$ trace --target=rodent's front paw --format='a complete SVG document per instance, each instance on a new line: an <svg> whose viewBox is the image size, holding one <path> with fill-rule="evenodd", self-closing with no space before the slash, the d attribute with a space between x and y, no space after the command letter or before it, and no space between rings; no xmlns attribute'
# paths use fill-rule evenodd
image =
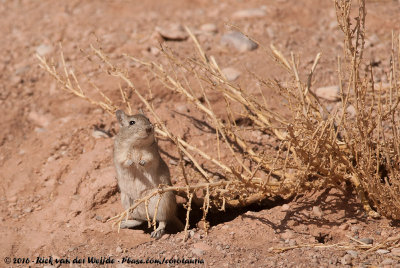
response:
<svg viewBox="0 0 400 268"><path fill-rule="evenodd" d="M141 166L144 166L146 162L144 160L140 160L139 163Z"/></svg>

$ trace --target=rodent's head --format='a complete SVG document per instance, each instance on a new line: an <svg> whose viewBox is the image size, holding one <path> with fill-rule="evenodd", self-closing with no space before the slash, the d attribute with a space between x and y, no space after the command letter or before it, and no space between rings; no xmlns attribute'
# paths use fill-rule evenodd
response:
<svg viewBox="0 0 400 268"><path fill-rule="evenodd" d="M116 116L120 125L120 129L118 135L118 139L122 141L127 141L130 145L138 147L142 147L150 145L155 141L154 134L154 128L148 118L144 114L128 115L121 110L116 111Z"/></svg>

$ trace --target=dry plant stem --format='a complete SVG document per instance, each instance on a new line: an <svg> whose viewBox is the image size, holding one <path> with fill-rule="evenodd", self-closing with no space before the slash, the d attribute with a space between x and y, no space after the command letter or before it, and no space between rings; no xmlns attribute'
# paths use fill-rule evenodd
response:
<svg viewBox="0 0 400 268"><path fill-rule="evenodd" d="M189 227L190 224L189 223L190 211L192 210L191 206L194 193L189 193L189 189L187 189L188 193L187 193L189 198L187 203L186 204L186 211L187 209L186 217L186 221L184 229L184 240L182 241L186 241L188 237L187 231Z"/></svg>

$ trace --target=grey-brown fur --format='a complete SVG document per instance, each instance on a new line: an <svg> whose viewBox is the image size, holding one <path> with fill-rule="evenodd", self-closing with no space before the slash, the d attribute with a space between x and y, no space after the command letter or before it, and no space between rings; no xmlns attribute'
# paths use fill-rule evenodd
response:
<svg viewBox="0 0 400 268"><path fill-rule="evenodd" d="M116 116L120 125L120 129L115 139L114 146L114 162L116 170L119 187L121 191L121 199L123 207L127 209L134 204L135 200L142 198L157 188L160 184L171 185L169 168L160 156L157 143L155 139L153 126L148 119L143 114L139 114L131 116L127 115L122 111L118 109ZM158 207L156 220L159 224L158 228L150 235L157 238L161 237L165 230L166 222L174 223L180 229L184 226L176 216L176 211L177 207L174 192L167 192L163 194ZM132 228L139 225L147 220L145 208L145 204L141 203L130 215L130 219L121 223L121 228ZM149 200L148 209L150 218L153 219L157 202L159 197L155 196Z"/></svg>

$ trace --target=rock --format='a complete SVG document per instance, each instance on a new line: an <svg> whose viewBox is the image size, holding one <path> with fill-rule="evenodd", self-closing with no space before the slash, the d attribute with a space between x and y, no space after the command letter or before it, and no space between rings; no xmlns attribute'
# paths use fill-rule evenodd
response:
<svg viewBox="0 0 400 268"><path fill-rule="evenodd" d="M95 218L96 220L102 222L103 220L103 219L100 215L96 215Z"/></svg>
<svg viewBox="0 0 400 268"><path fill-rule="evenodd" d="M347 254L343 256L340 261L342 265L351 265L352 263L352 256L349 254Z"/></svg>
<svg viewBox="0 0 400 268"><path fill-rule="evenodd" d="M212 248L206 244L202 242L198 242L198 243L193 244L192 252L196 255L200 256L204 255L205 251L208 251Z"/></svg>
<svg viewBox="0 0 400 268"><path fill-rule="evenodd" d="M29 213L33 211L34 210L30 207L26 208L24 210L25 213Z"/></svg>
<svg viewBox="0 0 400 268"><path fill-rule="evenodd" d="M238 50L240 52L255 50L258 46L255 42L251 40L247 37L241 33L237 31L233 31L223 35L221 38L221 45L228 46L232 46Z"/></svg>
<svg viewBox="0 0 400 268"><path fill-rule="evenodd" d="M178 165L178 162L176 160L170 159L169 162L170 165L176 165L174 166Z"/></svg>
<svg viewBox="0 0 400 268"><path fill-rule="evenodd" d="M228 81L234 81L240 76L241 72L233 68L229 67L222 69L222 72Z"/></svg>
<svg viewBox="0 0 400 268"><path fill-rule="evenodd" d="M206 23L208 24L204 24L200 26L200 30L205 33L209 33L214 34L218 32L218 29L216 25L212 23Z"/></svg>
<svg viewBox="0 0 400 268"><path fill-rule="evenodd" d="M283 205L282 206L281 211L283 211L284 212L289 210L290 209L290 205L286 204L285 204Z"/></svg>
<svg viewBox="0 0 400 268"><path fill-rule="evenodd" d="M195 233L194 230L190 230L189 233L189 238L190 238L194 237Z"/></svg>
<svg viewBox="0 0 400 268"><path fill-rule="evenodd" d="M379 43L380 41L379 37L375 34L373 34L366 40L365 45L365 47L369 47L370 45L372 47Z"/></svg>
<svg viewBox="0 0 400 268"><path fill-rule="evenodd" d="M380 264L380 265L384 266L382 265L392 265L393 264L393 260L389 258L384 259Z"/></svg>
<svg viewBox="0 0 400 268"><path fill-rule="evenodd" d="M160 49L159 48L154 46L150 46L148 49L148 50L152 55L156 56L160 53Z"/></svg>
<svg viewBox="0 0 400 268"><path fill-rule="evenodd" d="M286 230L285 232L281 234L281 238L284 239L284 240L293 238L294 234L293 231L289 230Z"/></svg>
<svg viewBox="0 0 400 268"><path fill-rule="evenodd" d="M53 48L52 47L48 45L42 44L43 45L39 45L36 49L36 53L40 55L40 56L44 56L52 52L53 50Z"/></svg>
<svg viewBox="0 0 400 268"><path fill-rule="evenodd" d="M373 244L373 239L371 238L363 238L358 240L360 240L360 241L366 244Z"/></svg>
<svg viewBox="0 0 400 268"><path fill-rule="evenodd" d="M323 217L323 213L320 207L318 206L313 206L312 211L313 216L317 218L321 218Z"/></svg>
<svg viewBox="0 0 400 268"><path fill-rule="evenodd" d="M255 18L265 17L266 13L264 9L256 8L251 8L253 9L248 9L236 11L237 12L233 13L232 18L236 19Z"/></svg>
<svg viewBox="0 0 400 268"><path fill-rule="evenodd" d="M173 24L166 28L158 27L155 29L165 41L183 41L187 39L189 35L188 34L182 26L183 25L177 24Z"/></svg>
<svg viewBox="0 0 400 268"><path fill-rule="evenodd" d="M379 254L387 254L391 251L384 249L378 249L376 252Z"/></svg>
<svg viewBox="0 0 400 268"><path fill-rule="evenodd" d="M45 127L49 125L50 121L49 117L43 114L40 114L34 111L31 111L28 115L28 119L30 120L37 125L41 127Z"/></svg>
<svg viewBox="0 0 400 268"><path fill-rule="evenodd" d="M123 251L121 247L119 246L118 246L115 251L117 252L115 253L122 253Z"/></svg>
<svg viewBox="0 0 400 268"><path fill-rule="evenodd" d="M354 250L347 250L346 253L350 255L354 258L356 258L358 256L358 252Z"/></svg>
<svg viewBox="0 0 400 268"><path fill-rule="evenodd" d="M342 224L339 226L339 229L343 230L347 230L349 227L350 226L346 223Z"/></svg>
<svg viewBox="0 0 400 268"><path fill-rule="evenodd" d="M95 139L102 138L109 138L109 136L104 132L100 130L93 130L92 135L92 137L97 138Z"/></svg>
<svg viewBox="0 0 400 268"><path fill-rule="evenodd" d="M175 105L175 110L180 113L186 113L190 112L190 110L186 104L179 104Z"/></svg>
<svg viewBox="0 0 400 268"><path fill-rule="evenodd" d="M392 255L400 257L400 248L393 248L391 251L391 253Z"/></svg>
<svg viewBox="0 0 400 268"><path fill-rule="evenodd" d="M340 98L340 90L339 86L328 86L326 87L322 87L318 88L315 90L315 94L319 97L330 101L338 101Z"/></svg>

